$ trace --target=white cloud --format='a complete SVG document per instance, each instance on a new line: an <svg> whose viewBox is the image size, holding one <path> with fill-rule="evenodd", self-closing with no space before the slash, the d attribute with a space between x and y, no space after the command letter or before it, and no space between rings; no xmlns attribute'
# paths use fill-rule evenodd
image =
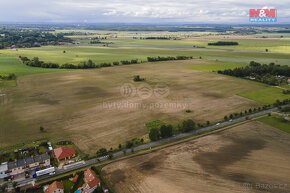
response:
<svg viewBox="0 0 290 193"><path fill-rule="evenodd" d="M47 1L35 0L13 0L7 1L1 0L0 13L0 22L38 22L42 21L51 22L81 22L85 21L90 22L171 22L213 22L222 23L229 22L231 23L248 22L248 10L252 8L274 8L278 9L278 16L289 22L289 11L290 7L287 0L280 0L276 3L271 0L257 0L253 2L248 2L244 0L179 0L146 0L108 0L104 1L96 0L51 0Z"/></svg>

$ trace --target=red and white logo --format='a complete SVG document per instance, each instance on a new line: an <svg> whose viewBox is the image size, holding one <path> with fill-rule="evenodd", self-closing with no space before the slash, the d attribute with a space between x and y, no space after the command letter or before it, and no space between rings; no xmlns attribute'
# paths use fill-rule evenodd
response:
<svg viewBox="0 0 290 193"><path fill-rule="evenodd" d="M277 10L275 9L250 9L249 13L250 21L253 22L255 21L260 22L276 22L277 18Z"/></svg>

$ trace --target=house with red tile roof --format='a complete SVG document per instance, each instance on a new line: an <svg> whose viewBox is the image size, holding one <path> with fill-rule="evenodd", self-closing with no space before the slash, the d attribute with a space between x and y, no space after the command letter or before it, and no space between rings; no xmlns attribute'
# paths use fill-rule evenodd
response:
<svg viewBox="0 0 290 193"><path fill-rule="evenodd" d="M70 159L76 155L76 153L74 149L75 148L61 147L60 148L54 149L54 153L56 158L58 161Z"/></svg>
<svg viewBox="0 0 290 193"><path fill-rule="evenodd" d="M45 191L45 193L64 193L64 187L62 183L63 182L54 181Z"/></svg>
<svg viewBox="0 0 290 193"><path fill-rule="evenodd" d="M85 193L92 193L99 185L99 187L101 186L101 182L98 175L90 168L88 168L86 172L84 174L84 178L85 184L82 192Z"/></svg>

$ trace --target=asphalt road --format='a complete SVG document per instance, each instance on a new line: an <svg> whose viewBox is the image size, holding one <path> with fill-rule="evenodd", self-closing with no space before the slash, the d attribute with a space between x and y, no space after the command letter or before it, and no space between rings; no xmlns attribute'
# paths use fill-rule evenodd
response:
<svg viewBox="0 0 290 193"><path fill-rule="evenodd" d="M157 145L174 141L181 138L207 131L221 127L229 126L231 124L246 120L248 118L246 117L251 118L257 116L268 113L270 113L278 109L279 108L274 108L270 109L259 112L249 115L234 119L231 121L227 121L217 124L219 125L214 125L210 126L200 129L191 131L186 133L182 133L169 138L164 139L146 144L126 150L126 154L131 153L133 148L133 152L138 151L147 148L151 148ZM104 156L102 157L101 157L85 161L86 162L70 166L65 169L64 168L56 170L55 175L52 176L54 176L62 174L82 168L90 165L97 164L101 161L109 160L109 156ZM18 185L23 186L29 184L33 181L38 180L42 180L51 177L53 177L49 175L45 175L38 177L35 179L31 178L20 181L18 181ZM113 157L116 157L124 155L124 151L120 151L113 154ZM136 153L141 154L147 151L150 151L154 149L148 149L150 150L145 150L141 152ZM113 159L115 160L111 160L111 162L114 162L119 160L117 159ZM135 156L135 154L131 155L125 156L127 157L134 156ZM290 105L285 105L281 107L285 107ZM121 158L123 159L126 157ZM100 164L101 165L104 163Z"/></svg>

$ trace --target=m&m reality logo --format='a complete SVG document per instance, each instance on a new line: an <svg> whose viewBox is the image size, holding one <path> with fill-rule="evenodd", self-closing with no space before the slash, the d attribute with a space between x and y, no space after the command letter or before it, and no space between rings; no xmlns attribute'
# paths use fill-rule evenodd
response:
<svg viewBox="0 0 290 193"><path fill-rule="evenodd" d="M277 10L275 9L250 9L249 16L249 21L252 22L276 22L277 20Z"/></svg>

